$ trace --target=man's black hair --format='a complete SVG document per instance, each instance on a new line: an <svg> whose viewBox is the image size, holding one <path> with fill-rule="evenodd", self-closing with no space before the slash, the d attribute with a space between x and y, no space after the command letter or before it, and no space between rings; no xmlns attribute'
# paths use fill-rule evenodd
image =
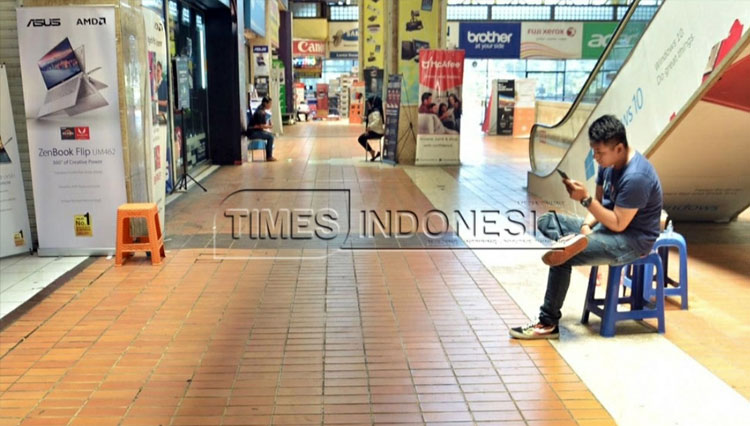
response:
<svg viewBox="0 0 750 426"><path fill-rule="evenodd" d="M625 127L620 120L613 115L603 115L594 121L589 128L588 132L589 136L590 144L599 143L603 143L611 147L615 146L619 143L623 144L625 148L628 148L628 144Z"/></svg>
<svg viewBox="0 0 750 426"><path fill-rule="evenodd" d="M272 98L268 96L264 96L261 100L261 105L265 106L272 101Z"/></svg>
<svg viewBox="0 0 750 426"><path fill-rule="evenodd" d="M423 93L421 97L421 102L423 103L432 96L432 93L430 92L425 92L427 93Z"/></svg>

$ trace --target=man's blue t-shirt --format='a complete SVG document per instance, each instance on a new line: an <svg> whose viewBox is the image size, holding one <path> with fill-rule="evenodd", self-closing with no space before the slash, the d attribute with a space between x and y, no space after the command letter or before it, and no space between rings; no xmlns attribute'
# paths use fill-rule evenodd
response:
<svg viewBox="0 0 750 426"><path fill-rule="evenodd" d="M637 151L623 169L617 170L613 167L599 168L596 184L603 186L603 198L602 203L605 208L612 210L617 206L624 208L638 208L637 213L623 233L644 254L648 253L651 249L660 232L660 221L663 199L662 189L658 175L649 161Z"/></svg>

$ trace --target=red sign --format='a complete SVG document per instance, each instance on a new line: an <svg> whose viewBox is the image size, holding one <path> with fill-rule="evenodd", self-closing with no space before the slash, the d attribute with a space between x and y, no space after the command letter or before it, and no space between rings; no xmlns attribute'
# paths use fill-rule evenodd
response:
<svg viewBox="0 0 750 426"><path fill-rule="evenodd" d="M90 127L87 126L83 127L75 127L75 139L78 140L89 140L90 138L90 133L89 128Z"/></svg>
<svg viewBox="0 0 750 426"><path fill-rule="evenodd" d="M325 41L311 40L293 40L293 55L298 56L325 56Z"/></svg>
<svg viewBox="0 0 750 426"><path fill-rule="evenodd" d="M420 70L419 79L420 85L433 90L440 91L447 91L462 85L463 79L463 68L465 53L463 50L440 50L422 49L419 53L419 60Z"/></svg>

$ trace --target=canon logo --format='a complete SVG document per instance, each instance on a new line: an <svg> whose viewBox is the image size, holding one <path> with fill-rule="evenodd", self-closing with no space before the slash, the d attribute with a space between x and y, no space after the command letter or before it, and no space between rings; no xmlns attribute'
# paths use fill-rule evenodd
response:
<svg viewBox="0 0 750 426"><path fill-rule="evenodd" d="M463 65L459 62L453 61L435 61L431 59L429 60L421 62L421 67L426 69L429 68L441 69L442 68L459 68Z"/></svg>
<svg viewBox="0 0 750 426"><path fill-rule="evenodd" d="M51 18L47 19L41 18L36 18L34 19L30 19L26 27L53 27L60 26L61 22L59 18Z"/></svg>
<svg viewBox="0 0 750 426"><path fill-rule="evenodd" d="M469 43L501 43L503 44L510 43L513 33L499 33L494 31L490 31L478 33L475 33L469 30L467 34L467 39Z"/></svg>
<svg viewBox="0 0 750 426"><path fill-rule="evenodd" d="M324 53L324 47L322 43L316 42L311 42L303 41L298 43L298 48L300 52L307 53Z"/></svg>
<svg viewBox="0 0 750 426"><path fill-rule="evenodd" d="M106 20L103 16L99 18L78 18L78 19L76 23L77 26L86 25L106 25Z"/></svg>

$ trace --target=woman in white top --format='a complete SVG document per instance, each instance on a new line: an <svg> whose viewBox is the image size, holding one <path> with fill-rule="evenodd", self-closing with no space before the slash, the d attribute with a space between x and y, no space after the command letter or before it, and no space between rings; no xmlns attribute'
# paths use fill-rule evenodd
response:
<svg viewBox="0 0 750 426"><path fill-rule="evenodd" d="M383 137L385 129L383 116L382 101L379 97L373 97L367 101L366 106L367 115L366 118L366 130L358 139L359 144L371 155L370 161L375 161L381 154L378 150L377 154L372 148L368 142L369 139L378 139Z"/></svg>

